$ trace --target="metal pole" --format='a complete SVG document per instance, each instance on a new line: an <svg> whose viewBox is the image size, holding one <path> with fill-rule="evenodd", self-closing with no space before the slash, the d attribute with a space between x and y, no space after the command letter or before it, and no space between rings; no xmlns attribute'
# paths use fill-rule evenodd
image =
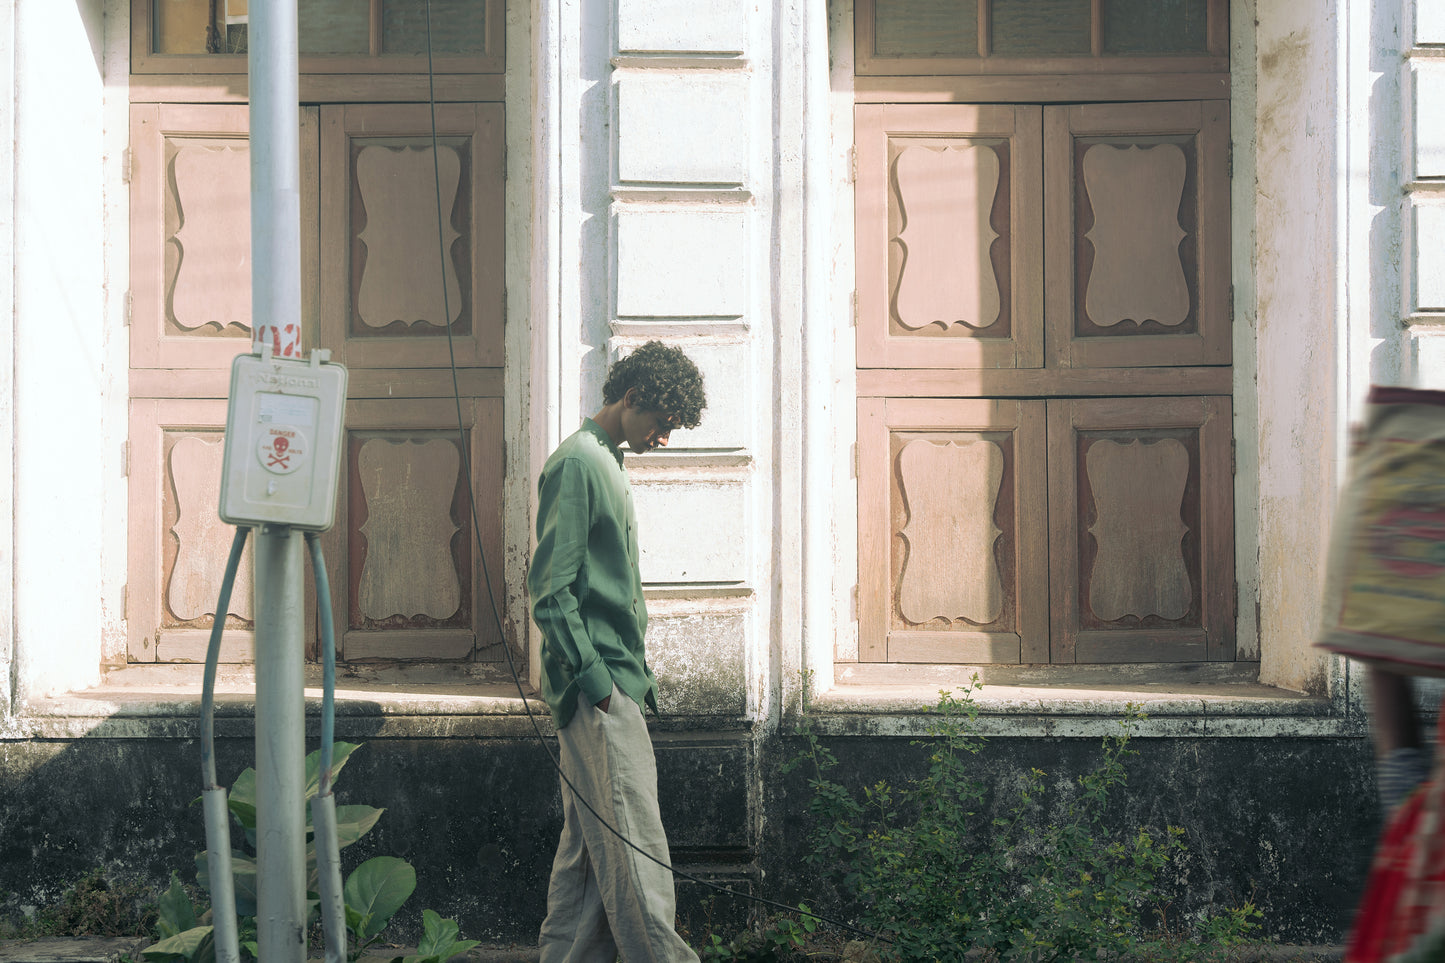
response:
<svg viewBox="0 0 1445 963"><path fill-rule="evenodd" d="M255 613L257 826L257 918L259 957L265 963L305 963L305 934L306 888L304 801L304 651L302 633L302 533L285 527L265 525L255 542Z"/></svg>
<svg viewBox="0 0 1445 963"><path fill-rule="evenodd" d="M304 678L301 534L283 526L263 525L255 541L255 602L258 948L263 963L305 963L305 934L306 884L304 808ZM253 336L257 345L269 343L275 356L301 358L300 194L297 0L252 0L249 6L249 55Z"/></svg>
<svg viewBox="0 0 1445 963"><path fill-rule="evenodd" d="M251 182L252 290L253 347L272 343L274 357L301 359L300 187L297 0L252 0L249 10L249 58Z"/></svg>

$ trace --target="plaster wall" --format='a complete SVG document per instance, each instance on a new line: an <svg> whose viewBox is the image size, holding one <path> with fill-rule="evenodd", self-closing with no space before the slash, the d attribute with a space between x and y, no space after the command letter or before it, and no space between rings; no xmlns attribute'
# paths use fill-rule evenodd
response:
<svg viewBox="0 0 1445 963"><path fill-rule="evenodd" d="M746 0L726 0L703 9L688 3L578 0L541 21L556 39L535 75L555 79L556 150L545 159L558 192L545 200L559 218L541 229L556 232L557 259L546 266L558 304L555 334L536 346L530 367L535 384L532 477L557 441L598 409L607 365L654 338L687 350L704 374L709 403L698 429L674 431L668 450L626 458L639 518L643 579L650 587L650 662L663 683L668 711L691 715L747 715L759 713L769 656L774 499L777 373L774 363L776 208L774 202L771 21Z"/></svg>
<svg viewBox="0 0 1445 963"><path fill-rule="evenodd" d="M8 716L14 697L14 609L13 605L14 545L14 390L13 373L14 325L14 273L0 270L0 720ZM13 265L15 232L14 127L16 74L15 23L16 0L4 0L0 5L0 264Z"/></svg>
<svg viewBox="0 0 1445 963"><path fill-rule="evenodd" d="M1261 682L1323 694L1327 686L1327 661L1309 647L1318 627L1318 582L1335 495L1337 458L1343 426L1341 405L1340 268L1347 239L1343 234L1344 168L1338 125L1344 115L1341 4L1316 5L1264 0L1256 10L1256 46L1254 304L1258 423L1239 443L1253 435L1259 487L1257 509Z"/></svg>
<svg viewBox="0 0 1445 963"><path fill-rule="evenodd" d="M1445 120L1445 56L1445 11L1428 0L1406 0L1402 25L1403 49L1397 63L1402 90L1402 162L1398 168L1404 181L1399 194L1404 275L1399 313L1404 320L1403 336L1409 382L1421 387L1445 390L1445 250Z"/></svg>
<svg viewBox="0 0 1445 963"><path fill-rule="evenodd" d="M117 442L106 434L103 401L110 389L104 346L107 303L105 251L105 21L103 0L14 5L15 106L14 115L14 451L22 453L14 467L14 619L16 695L20 700L93 683L98 679L102 606L101 539L105 494L100 453Z"/></svg>

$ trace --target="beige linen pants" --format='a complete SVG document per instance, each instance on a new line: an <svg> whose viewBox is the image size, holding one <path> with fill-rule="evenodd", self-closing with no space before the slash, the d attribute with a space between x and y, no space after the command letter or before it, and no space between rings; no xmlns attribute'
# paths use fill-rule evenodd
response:
<svg viewBox="0 0 1445 963"><path fill-rule="evenodd" d="M693 963L698 959L674 929L675 896L672 872L628 847L579 801L564 780L561 787L564 811L564 824L550 878L547 915L540 932L540 963L613 963L619 956L624 963ZM581 696L575 716L558 734L562 772L604 819L644 851L671 864L658 806L655 756L643 716L637 704L613 686L609 711L604 713Z"/></svg>

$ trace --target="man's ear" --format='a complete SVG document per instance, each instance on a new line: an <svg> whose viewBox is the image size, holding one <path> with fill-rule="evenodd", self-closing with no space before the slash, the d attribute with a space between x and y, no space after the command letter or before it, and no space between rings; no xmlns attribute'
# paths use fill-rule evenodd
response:
<svg viewBox="0 0 1445 963"><path fill-rule="evenodd" d="M629 408L636 408L640 407L640 391L635 385L627 389L623 397L624 407Z"/></svg>

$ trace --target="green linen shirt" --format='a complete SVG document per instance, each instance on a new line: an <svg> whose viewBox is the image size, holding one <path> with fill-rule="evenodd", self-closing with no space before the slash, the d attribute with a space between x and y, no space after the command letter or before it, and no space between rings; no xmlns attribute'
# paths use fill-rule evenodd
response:
<svg viewBox="0 0 1445 963"><path fill-rule="evenodd" d="M537 544L527 578L533 617L541 632L542 691L557 728L565 728L574 714L579 690L593 705L610 696L613 684L641 707L649 704L656 713L656 682L646 663L644 645L647 616L640 578L635 511L621 451L597 423L587 418L580 429L562 442L547 460L538 481Z"/></svg>

